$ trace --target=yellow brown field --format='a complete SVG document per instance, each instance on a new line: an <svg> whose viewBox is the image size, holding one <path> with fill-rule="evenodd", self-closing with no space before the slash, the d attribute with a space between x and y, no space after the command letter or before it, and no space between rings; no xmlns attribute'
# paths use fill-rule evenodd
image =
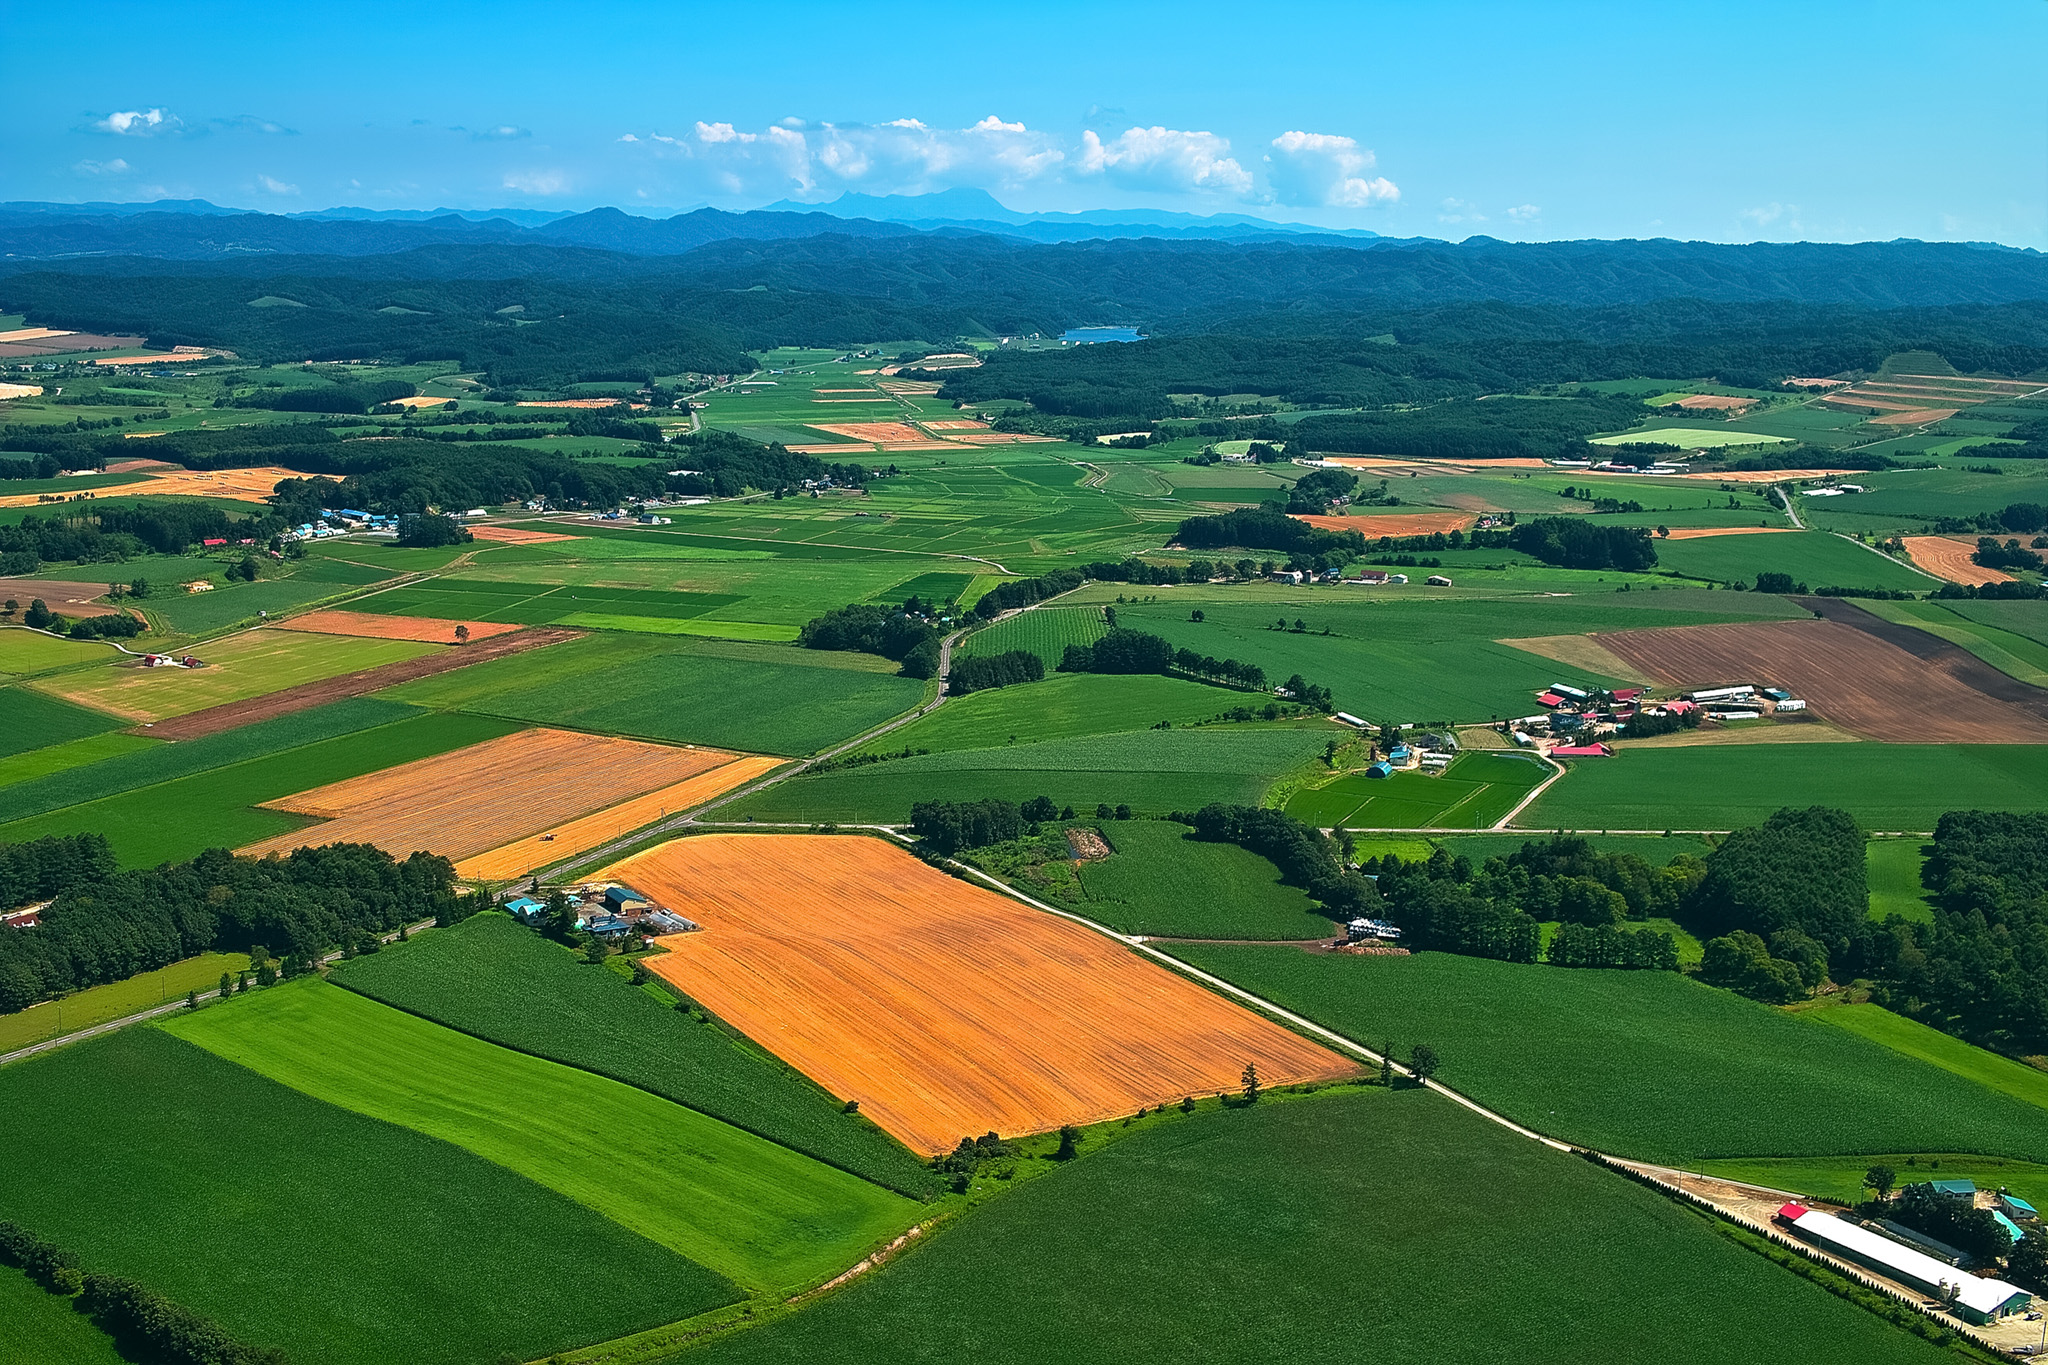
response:
<svg viewBox="0 0 2048 1365"><path fill-rule="evenodd" d="M467 627L467 639L479 640L521 629L517 624L378 614L338 610L313 611L276 624L277 628L310 633L448 644L455 642L457 627Z"/></svg>
<svg viewBox="0 0 2048 1365"><path fill-rule="evenodd" d="M1109 937L948 876L891 843L857 836L712 834L680 840L618 863L604 873L699 923L704 931L661 940L667 952L646 961L652 971L859 1110L915 1151L936 1154L972 1133L1018 1134L1101 1120L1164 1101L1235 1090L1247 1062L1271 1085L1351 1074L1355 1065L1141 957Z"/></svg>

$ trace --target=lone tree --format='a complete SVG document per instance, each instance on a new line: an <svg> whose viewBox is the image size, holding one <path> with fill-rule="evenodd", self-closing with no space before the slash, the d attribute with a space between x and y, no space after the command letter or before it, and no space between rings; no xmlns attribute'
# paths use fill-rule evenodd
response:
<svg viewBox="0 0 2048 1365"><path fill-rule="evenodd" d="M1071 1125L1064 1125L1059 1131L1060 1145L1053 1159L1061 1161L1073 1160L1078 1154L1078 1144L1082 1137L1081 1129Z"/></svg>
<svg viewBox="0 0 2048 1365"><path fill-rule="evenodd" d="M466 624L457 624L454 630L455 641L459 644L467 643L470 637L470 630Z"/></svg>
<svg viewBox="0 0 2048 1365"><path fill-rule="evenodd" d="M1247 1062L1241 1076L1244 1102L1249 1105L1257 1102L1262 1091L1255 1062Z"/></svg>
<svg viewBox="0 0 2048 1365"><path fill-rule="evenodd" d="M1383 1048L1380 1080L1383 1086L1391 1088L1394 1082L1393 1064L1392 1059L1393 1045L1390 1039Z"/></svg>
<svg viewBox="0 0 2048 1365"><path fill-rule="evenodd" d="M1417 1080L1425 1082L1433 1078L1439 1066L1439 1058L1437 1052L1428 1044L1418 1044L1412 1050L1410 1068Z"/></svg>
<svg viewBox="0 0 2048 1365"><path fill-rule="evenodd" d="M1877 1200L1881 1202L1887 1199L1896 1182L1896 1173L1893 1168L1883 1164L1877 1164L1867 1169L1862 1184L1875 1192Z"/></svg>

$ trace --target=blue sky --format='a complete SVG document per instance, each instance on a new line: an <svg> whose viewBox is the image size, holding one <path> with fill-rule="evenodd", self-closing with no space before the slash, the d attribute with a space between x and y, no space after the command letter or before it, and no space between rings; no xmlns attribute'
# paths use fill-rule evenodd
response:
<svg viewBox="0 0 2048 1365"><path fill-rule="evenodd" d="M283 212L327 207L746 208L774 201L977 186L1021 210L1138 207L1237 213L1410 235L1546 238L1670 236L1714 240L1974 239L2048 248L2048 0L1913 3L1533 4L1525 3L857 5L287 5L102 3L85 25L73 8L0 0L0 199L76 201L192 197Z"/></svg>

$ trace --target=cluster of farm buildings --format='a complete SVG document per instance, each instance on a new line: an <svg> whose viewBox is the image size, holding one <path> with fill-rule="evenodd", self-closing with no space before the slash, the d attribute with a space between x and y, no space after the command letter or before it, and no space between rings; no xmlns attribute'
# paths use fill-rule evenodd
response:
<svg viewBox="0 0 2048 1365"><path fill-rule="evenodd" d="M614 882L591 882L565 890L574 911L573 929L605 939L624 938L630 935L649 937L698 931L701 926L668 909L629 886ZM517 895L504 901L502 908L523 923L536 926L544 922L549 912L548 902L531 895Z"/></svg>
<svg viewBox="0 0 2048 1365"><path fill-rule="evenodd" d="M1970 1258L1960 1250L1888 1219L1856 1219L1788 1202L1777 1211L1776 1221L1816 1248L1941 1301L1964 1320L1985 1326L2027 1311L2034 1297L2027 1291L2004 1281L1962 1270ZM2047 1235L2032 1204L2002 1190L1994 1194L1979 1191L1970 1180L1940 1180L1909 1188L1988 1209L2014 1245L2028 1236Z"/></svg>
<svg viewBox="0 0 2048 1365"><path fill-rule="evenodd" d="M1600 737L1616 734L1638 717L1680 717L1696 712L1700 719L1724 722L1756 720L1768 715L1803 713L1808 703L1782 687L1749 683L1691 690L1667 701L1648 698L1646 689L1584 689L1556 681L1535 698L1546 711L1506 722L1506 729L1517 745L1564 757L1611 756L1612 750Z"/></svg>

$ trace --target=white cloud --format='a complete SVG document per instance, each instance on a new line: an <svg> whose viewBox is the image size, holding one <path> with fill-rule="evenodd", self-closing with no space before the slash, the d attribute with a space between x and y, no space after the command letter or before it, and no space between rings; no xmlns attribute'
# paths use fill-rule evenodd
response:
<svg viewBox="0 0 2048 1365"><path fill-rule="evenodd" d="M265 191L273 195L288 196L300 195L300 188L296 185L283 182L263 174L258 174L256 178L258 185Z"/></svg>
<svg viewBox="0 0 2048 1365"><path fill-rule="evenodd" d="M1099 175L1125 188L1166 192L1207 191L1243 196L1253 189L1252 176L1229 154L1229 140L1205 131L1184 131L1155 126L1149 128L1133 127L1106 143L1092 130L1084 131L1082 145L1073 165L1081 175Z"/></svg>
<svg viewBox="0 0 2048 1365"><path fill-rule="evenodd" d="M1798 230L1800 210L1798 205L1773 202L1765 205L1745 210L1739 215L1760 228L1772 226L1782 221L1788 229Z"/></svg>
<svg viewBox="0 0 2048 1365"><path fill-rule="evenodd" d="M1348 136L1289 130L1271 142L1273 151L1266 156L1269 182L1277 202L1295 206L1360 208L1397 202L1401 191L1388 179L1364 174L1375 166L1375 155Z"/></svg>
<svg viewBox="0 0 2048 1365"><path fill-rule="evenodd" d="M1452 197L1442 200L1437 218L1439 222L1453 225L1467 223L1483 223L1487 221L1487 215L1479 211L1478 206L1458 198Z"/></svg>
<svg viewBox="0 0 2048 1365"><path fill-rule="evenodd" d="M641 140L634 134L629 132L619 137L616 141L623 143L636 143Z"/></svg>
<svg viewBox="0 0 2048 1365"><path fill-rule="evenodd" d="M553 196L567 192L570 187L567 176L562 172L554 170L507 173L502 182L503 188L526 194L538 196Z"/></svg>
<svg viewBox="0 0 2048 1365"><path fill-rule="evenodd" d="M297 136L296 131L274 121L251 115L241 115L230 118L217 118L209 121L207 128L225 131L240 130L278 136Z"/></svg>
<svg viewBox="0 0 2048 1365"><path fill-rule="evenodd" d="M529 129L507 124L475 131L471 133L472 139L480 141L506 141L523 139L532 136Z"/></svg>
<svg viewBox="0 0 2048 1365"><path fill-rule="evenodd" d="M82 175L95 176L125 174L131 168L125 159L116 158L109 161L82 160L74 165L74 171Z"/></svg>
<svg viewBox="0 0 2048 1365"><path fill-rule="evenodd" d="M790 194L811 199L851 188L873 193L919 193L961 185L999 187L1031 181L1058 169L1066 153L1048 136L992 115L964 129L937 129L911 117L873 125L818 123L786 118L755 133L726 122L697 122L687 138L650 133L656 156L686 157L719 191L728 194Z"/></svg>
<svg viewBox="0 0 2048 1365"><path fill-rule="evenodd" d="M181 121L160 106L143 110L115 111L89 125L93 130L124 136L146 136L175 130L182 126Z"/></svg>
<svg viewBox="0 0 2048 1365"><path fill-rule="evenodd" d="M1505 211L1508 218L1518 223L1527 224L1533 223L1539 220L1542 212L1541 207L1531 204L1523 204L1509 208Z"/></svg>

